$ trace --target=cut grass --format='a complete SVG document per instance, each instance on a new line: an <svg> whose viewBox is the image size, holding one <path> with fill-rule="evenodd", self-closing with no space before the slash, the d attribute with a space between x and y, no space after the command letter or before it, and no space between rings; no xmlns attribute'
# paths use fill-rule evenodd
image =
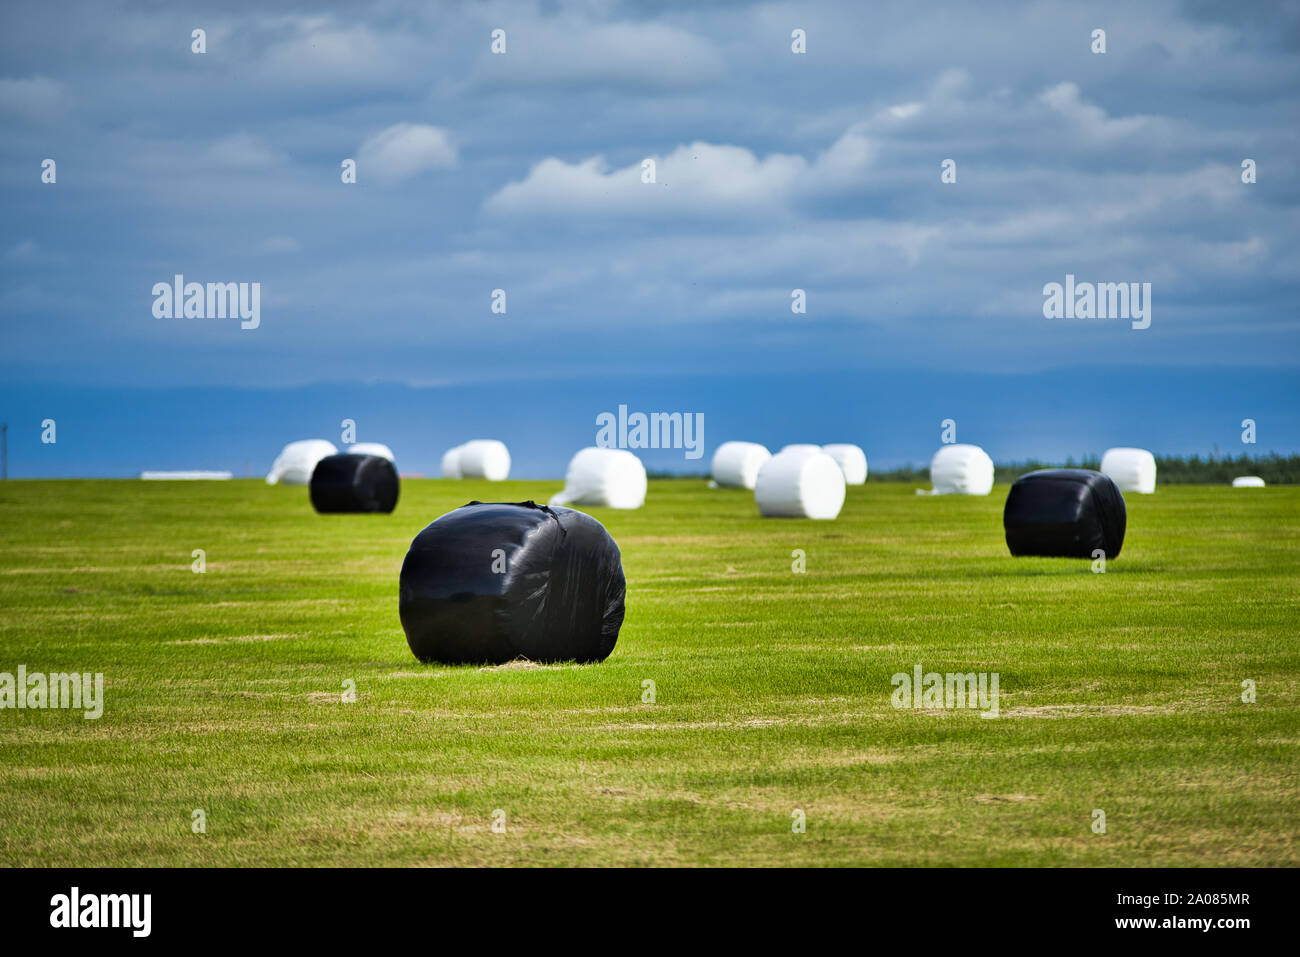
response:
<svg viewBox="0 0 1300 957"><path fill-rule="evenodd" d="M8 482L0 486L0 670L103 672L107 705L97 722L70 711L0 710L0 863L11 865L286 865L555 864L758 865L1295 865L1300 862L1300 653L1296 633L1300 488L1165 487L1152 497L1129 496L1129 533L1121 556L1095 575L1086 561L1010 558L1001 535L1002 486L987 498L918 498L907 485L854 487L838 522L759 519L750 493L707 489L701 480L654 480L642 511L592 510L620 544L628 579L628 617L613 656L600 666L446 667L421 665L408 652L397 615L397 577L408 543L429 520L467 501L545 500L560 482L407 481L393 516L316 516L304 490L258 483ZM890 677L919 663L928 671L998 672L1002 717L985 721L972 711L894 710ZM205 810L207 833L191 833L191 812ZM1258 701L1242 703L1242 680L1256 681ZM793 549L806 551L807 573L792 573ZM206 549L207 573L190 571L196 548ZM1093 809L1105 810L1107 833L1092 833ZM806 812L807 833L791 833L794 810ZM506 812L506 833L492 832L494 810ZM644 680L655 681L655 703L642 702ZM341 700L350 678L358 700Z"/></svg>

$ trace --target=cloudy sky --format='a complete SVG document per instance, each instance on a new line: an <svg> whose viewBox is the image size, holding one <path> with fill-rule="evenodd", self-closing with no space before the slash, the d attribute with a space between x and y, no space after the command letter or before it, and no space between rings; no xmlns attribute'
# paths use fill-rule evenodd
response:
<svg viewBox="0 0 1300 957"><path fill-rule="evenodd" d="M729 392L698 400L722 423L737 409L779 402L764 382L884 376L932 390L949 375L1087 376L1100 393L1135 388L1153 415L1172 423L1201 378L1267 383L1279 452L1300 446L1292 399L1300 360L1300 56L1300 5L1294 2L712 4L540 3L317 5L6 2L0 12L0 377L11 405L68 389L365 387L529 389L531 409L546 415L546 382L572 397L580 384L671 378L703 384L730 376ZM151 288L180 272L191 282L261 282L261 325L155 318ZM1081 281L1152 283L1152 323L1044 319L1042 287L1069 274ZM604 384L572 403L573 429L592 431L589 414L625 400ZM1005 453L1026 457L1062 435L1042 435ZM1128 385L1142 381L1183 382L1184 396ZM791 313L793 289L806 291L807 314ZM57 161L57 182L41 183L43 159ZM191 53L193 29L206 31L206 54ZM491 312L493 289L506 291L506 314ZM806 31L806 54L792 53L792 30ZM1255 160L1257 183L1242 183L1242 160ZM343 160L356 161L357 183L341 182ZM956 183L940 182L944 159L956 162ZM1094 29L1105 29L1106 53L1092 53ZM493 30L504 30L505 53L492 53ZM644 160L655 160L655 182L642 182ZM457 408L480 431L493 425Z"/></svg>

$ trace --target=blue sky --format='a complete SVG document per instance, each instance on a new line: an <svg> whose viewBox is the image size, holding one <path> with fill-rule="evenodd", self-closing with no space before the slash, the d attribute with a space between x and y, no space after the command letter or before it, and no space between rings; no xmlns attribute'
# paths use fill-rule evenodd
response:
<svg viewBox="0 0 1300 957"><path fill-rule="evenodd" d="M860 441L873 463L925 462L938 439L937 407L1002 460L1139 442L1164 453L1226 449L1242 416L1259 421L1260 452L1300 450L1299 381L1300 4L909 3L652 5L609 3L380 4L356 6L6 3L0 11L0 415L10 422L11 474L100 474L211 464L263 472L284 440L336 433L349 403L365 409L361 438L407 445L410 471L434 472L442 448L480 434L514 438L525 474L558 475L575 447L595 440L594 414L618 407L705 412L707 446L729 439ZM197 282L260 282L262 325L154 318L151 287L179 273ZM1069 274L1083 281L1152 283L1152 323L1044 319L1042 287ZM62 430L57 455L24 450L52 405L80 426ZM792 289L806 290L807 315L790 312ZM490 312L492 289L506 290L507 314ZM190 53L192 29L206 30L207 53ZM357 183L339 181L344 158L357 160ZM793 29L807 31L807 54L790 52ZM957 183L940 183L940 163L956 160ZM1107 53L1090 52L1093 29L1106 29ZM1256 160L1257 183L1241 183L1242 159ZM44 158L56 159L57 183L40 182ZM505 30L506 54L490 53L492 30ZM640 181L644 159L656 160L656 183ZM138 464L122 448L147 446Z"/></svg>

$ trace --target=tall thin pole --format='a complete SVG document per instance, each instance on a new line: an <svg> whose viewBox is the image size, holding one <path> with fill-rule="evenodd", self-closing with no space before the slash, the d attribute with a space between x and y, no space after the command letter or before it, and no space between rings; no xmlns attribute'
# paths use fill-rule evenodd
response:
<svg viewBox="0 0 1300 957"><path fill-rule="evenodd" d="M0 480L7 480L7 422L0 425Z"/></svg>

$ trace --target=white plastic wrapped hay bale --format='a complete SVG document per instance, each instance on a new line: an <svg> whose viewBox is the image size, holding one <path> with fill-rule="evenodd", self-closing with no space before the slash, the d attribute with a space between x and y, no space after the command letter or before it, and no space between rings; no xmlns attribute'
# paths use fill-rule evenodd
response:
<svg viewBox="0 0 1300 957"><path fill-rule="evenodd" d="M711 467L712 477L717 486L750 489L754 489L759 471L764 463L772 457L768 449L760 444L741 441L728 441L719 446L713 457Z"/></svg>
<svg viewBox="0 0 1300 957"><path fill-rule="evenodd" d="M307 485L318 462L325 457L337 454L337 448L327 440L314 439L294 441L286 445L275 460L266 478L267 484Z"/></svg>
<svg viewBox="0 0 1300 957"><path fill-rule="evenodd" d="M859 446L851 444L829 444L822 447L822 451L831 456L840 467L847 485L860 485L865 484L868 473L868 465L865 453Z"/></svg>
<svg viewBox="0 0 1300 957"><path fill-rule="evenodd" d="M388 460L395 463L395 458L391 449L383 443L364 442L366 443L357 443L348 447L347 454L357 454L377 456Z"/></svg>
<svg viewBox="0 0 1300 957"><path fill-rule="evenodd" d="M146 470L140 473L140 480L153 481L194 481L217 480L229 480L233 478L233 472L222 470Z"/></svg>
<svg viewBox="0 0 1300 957"><path fill-rule="evenodd" d="M966 444L943 445L933 456L930 466L930 476L933 489L931 494L950 494L987 495L991 492L994 481L994 464L982 447Z"/></svg>
<svg viewBox="0 0 1300 957"><path fill-rule="evenodd" d="M639 458L627 450L594 447L588 447L579 451L570 462L566 473L565 488L550 499L548 505L572 505L601 506L619 509L634 509L643 506L647 487L646 471Z"/></svg>
<svg viewBox="0 0 1300 957"><path fill-rule="evenodd" d="M1153 454L1145 449L1119 447L1108 449L1102 457L1100 471L1110 477L1122 492L1154 493L1156 484L1156 463Z"/></svg>
<svg viewBox="0 0 1300 957"><path fill-rule="evenodd" d="M461 479L462 475L460 468L460 460L461 446L455 446L444 453L441 459L440 472L443 478Z"/></svg>
<svg viewBox="0 0 1300 957"><path fill-rule="evenodd" d="M461 477L484 479L492 481L502 481L508 478L511 466L510 454L505 444L497 440L487 439L476 439L459 446L458 466Z"/></svg>
<svg viewBox="0 0 1300 957"><path fill-rule="evenodd" d="M1265 487L1265 481L1262 477L1256 476L1241 476L1233 478L1231 485L1235 488L1252 488Z"/></svg>
<svg viewBox="0 0 1300 957"><path fill-rule="evenodd" d="M833 458L817 447L787 449L770 458L760 469L755 486L755 500L761 514L766 517L790 517L829 520L837 517L843 505L846 493L844 474Z"/></svg>

